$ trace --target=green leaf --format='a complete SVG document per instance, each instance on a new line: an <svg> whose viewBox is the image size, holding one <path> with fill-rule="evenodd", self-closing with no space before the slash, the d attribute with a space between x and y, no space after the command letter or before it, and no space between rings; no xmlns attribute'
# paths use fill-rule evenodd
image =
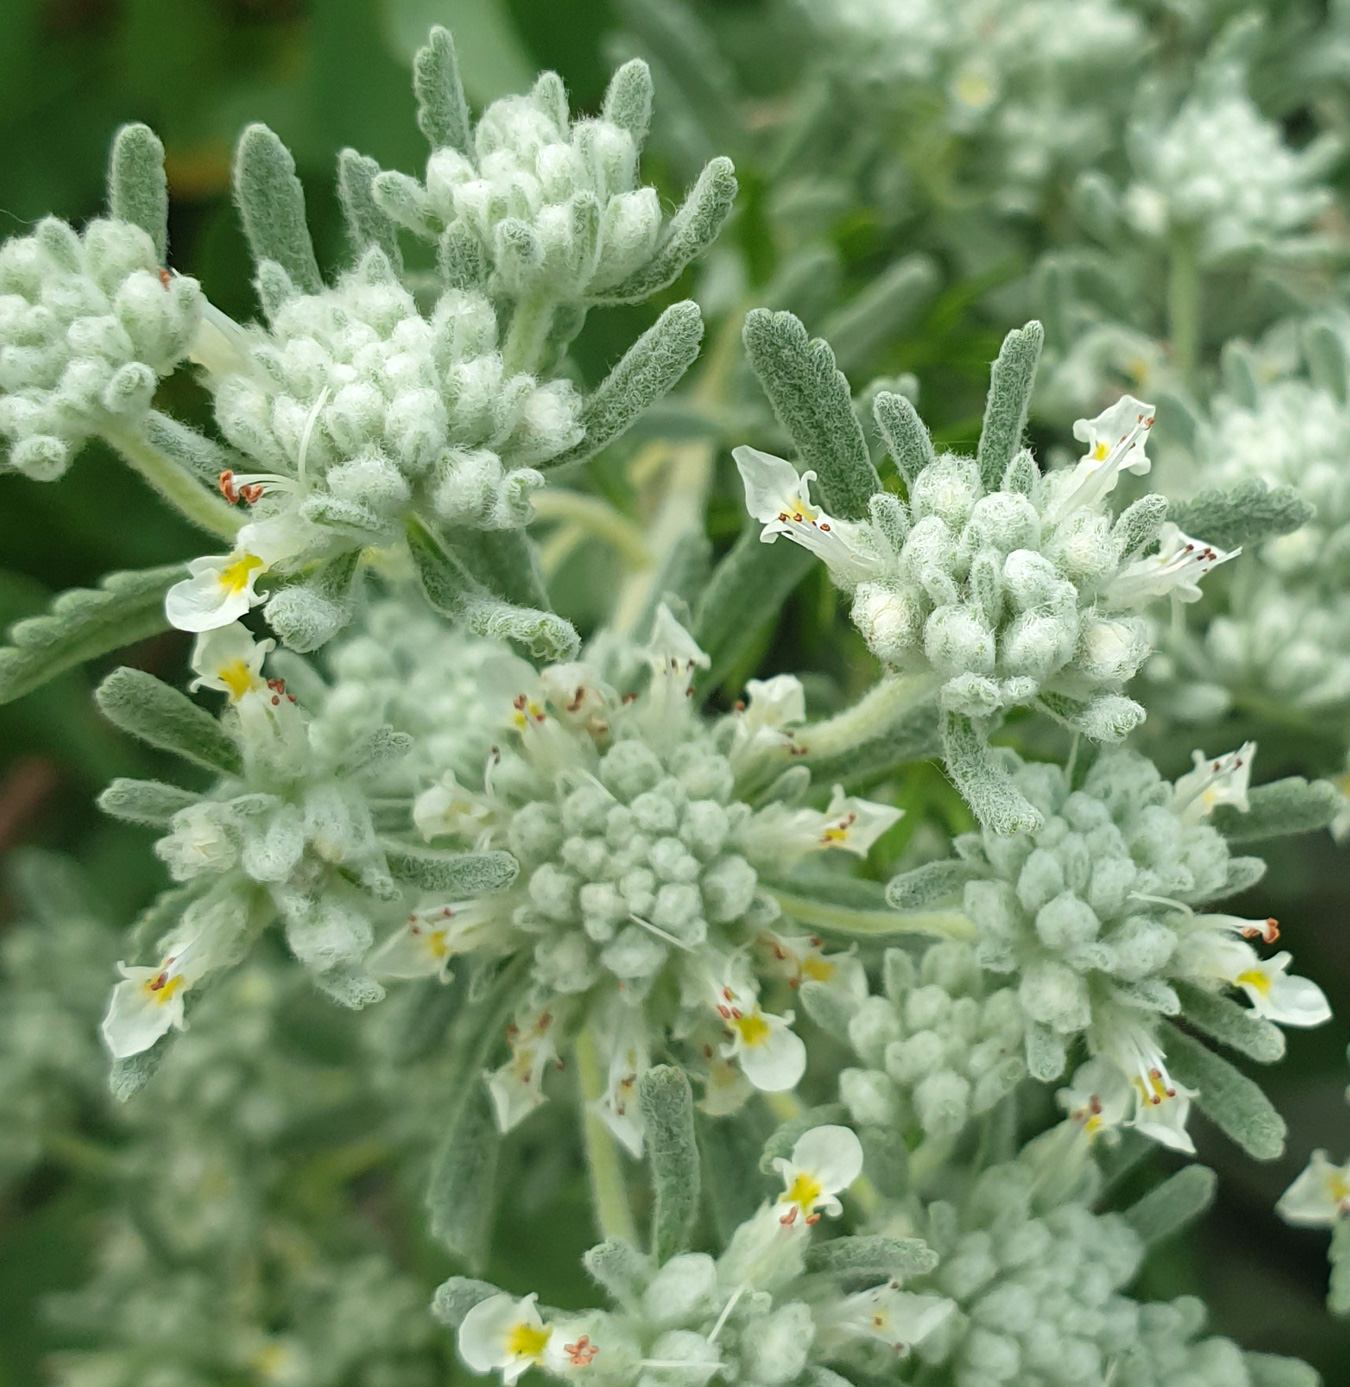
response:
<svg viewBox="0 0 1350 1387"><path fill-rule="evenodd" d="M217 487L221 471L239 466L239 458L207 436L175 419L152 410L143 421L143 431L148 442L155 448L199 478L213 489Z"/></svg>
<svg viewBox="0 0 1350 1387"><path fill-rule="evenodd" d="M911 401L903 395L885 391L878 393L873 403L873 417L879 434L902 476L911 486L922 470L935 461L936 456L929 433Z"/></svg>
<svg viewBox="0 0 1350 1387"><path fill-rule="evenodd" d="M156 828L167 827L174 814L198 802L201 797L196 793L164 782L117 778L98 797L97 806L106 813L123 821Z"/></svg>
<svg viewBox="0 0 1350 1387"><path fill-rule="evenodd" d="M172 1031L157 1040L149 1049L130 1057L111 1060L108 1079L110 1092L117 1103L126 1103L144 1088L153 1077L168 1052L173 1036Z"/></svg>
<svg viewBox="0 0 1350 1387"><path fill-rule="evenodd" d="M261 123L246 127L237 145L233 169L233 186L245 233L256 262L275 261L302 292L317 293L323 285L306 221L304 191L296 174L293 156L273 131Z"/></svg>
<svg viewBox="0 0 1350 1387"><path fill-rule="evenodd" d="M1252 545L1262 540L1294 531L1313 518L1314 508L1292 488L1287 486L1268 487L1261 479L1249 479L1232 487L1206 489L1188 501L1170 503L1167 517L1188 535L1228 550Z"/></svg>
<svg viewBox="0 0 1350 1387"><path fill-rule="evenodd" d="M882 1278L904 1278L926 1274L938 1266L938 1256L922 1239L912 1238L901 1239L882 1235L864 1235L837 1238L812 1244L807 1253L807 1269L814 1272L851 1276Z"/></svg>
<svg viewBox="0 0 1350 1387"><path fill-rule="evenodd" d="M1217 1178L1212 1170L1200 1165L1187 1165L1150 1191L1125 1212L1124 1217L1145 1244L1151 1246L1179 1232L1205 1212L1212 1204L1217 1185Z"/></svg>
<svg viewBox="0 0 1350 1387"><path fill-rule="evenodd" d="M437 1287L431 1303L431 1313L436 1320L450 1330L457 1330L465 1317L474 1306L502 1292L495 1285L476 1279L456 1276L448 1279Z"/></svg>
<svg viewBox="0 0 1350 1387"><path fill-rule="evenodd" d="M383 724L375 728L346 751L338 768L339 777L347 778L366 774L399 761L413 749L415 739L408 734L398 731L388 724Z"/></svg>
<svg viewBox="0 0 1350 1387"><path fill-rule="evenodd" d="M920 909L954 897L961 893L966 882L981 874L972 864L953 859L929 863L905 873L893 877L886 887L886 900L894 909L907 910Z"/></svg>
<svg viewBox="0 0 1350 1387"><path fill-rule="evenodd" d="M714 1229L721 1245L725 1246L738 1226L751 1216L762 1203L765 1185L758 1169L758 1160L768 1134L768 1121L762 1110L748 1108L734 1121L699 1117L698 1136L704 1171L703 1185L708 1194L708 1204Z"/></svg>
<svg viewBox="0 0 1350 1387"><path fill-rule="evenodd" d="M1112 529L1112 537L1119 545L1122 556L1127 558L1154 544L1167 518L1169 504L1168 499L1155 493L1150 493L1131 504L1119 516Z"/></svg>
<svg viewBox="0 0 1350 1387"><path fill-rule="evenodd" d="M651 1268L647 1258L622 1239L612 1238L589 1249L583 1256L583 1265L590 1276L612 1299L621 1305L630 1305L637 1301L650 1278Z"/></svg>
<svg viewBox="0 0 1350 1387"><path fill-rule="evenodd" d="M638 1079L638 1101L646 1129L645 1137L653 1187L652 1250L658 1264L687 1249L693 1223L697 1211L700 1187L700 1163L695 1134L692 1090L683 1069L664 1065L651 1068Z"/></svg>
<svg viewBox="0 0 1350 1387"><path fill-rule="evenodd" d="M145 124L128 124L118 129L112 144L108 173L108 206L111 217L138 226L149 234L154 244L157 259L162 264L167 263L168 189L164 166L164 146L153 131Z"/></svg>
<svg viewBox="0 0 1350 1387"><path fill-rule="evenodd" d="M380 171L378 162L346 147L339 152L337 187L349 241L355 254L359 256L372 246L380 248L395 268L401 270L402 258L395 224L375 201L372 191L374 179Z"/></svg>
<svg viewBox="0 0 1350 1387"><path fill-rule="evenodd" d="M694 638L710 658L710 667L699 680L700 687L712 689L724 680L763 627L777 618L784 603L815 562L811 554L797 545L777 543L769 545L760 542L758 524L750 524L713 570L695 612Z"/></svg>
<svg viewBox="0 0 1350 1387"><path fill-rule="evenodd" d="M969 717L945 711L942 716L941 727L944 755L949 775L980 823L997 833L1006 835L1018 832L1034 832L1042 824L1042 816L1016 786L1007 770L997 758Z"/></svg>
<svg viewBox="0 0 1350 1387"><path fill-rule="evenodd" d="M519 865L511 854L503 851L480 853L451 853L385 840L381 843L392 877L426 890L461 897L502 890L511 885L519 872Z"/></svg>
<svg viewBox="0 0 1350 1387"><path fill-rule="evenodd" d="M734 168L730 159L716 158L706 166L667 227L662 241L651 260L622 283L594 294L594 302L608 304L641 302L672 283L686 266L712 244L730 212L737 190Z"/></svg>
<svg viewBox="0 0 1350 1387"><path fill-rule="evenodd" d="M1183 981L1175 981L1173 985L1182 1006L1182 1013L1190 1025L1219 1042L1261 1063L1274 1063L1283 1058L1286 1048L1284 1033L1278 1027L1230 998Z"/></svg>
<svg viewBox="0 0 1350 1387"><path fill-rule="evenodd" d="M161 750L167 751L203 768L228 775L240 775L243 766L237 745L218 720L188 697L144 671L123 667L112 672L96 690L95 697L103 714L121 730Z"/></svg>
<svg viewBox="0 0 1350 1387"><path fill-rule="evenodd" d="M1198 1092L1196 1104L1226 1135L1256 1160L1277 1160L1284 1152L1287 1127L1259 1086L1197 1040L1170 1026L1165 1048L1170 1070L1175 1079Z"/></svg>
<svg viewBox="0 0 1350 1387"><path fill-rule="evenodd" d="M1341 1316L1350 1316L1350 1219L1340 1218L1333 1229L1329 1253L1331 1271L1328 1298L1328 1307L1331 1313Z"/></svg>
<svg viewBox="0 0 1350 1387"><path fill-rule="evenodd" d="M697 356L703 333L703 323L697 303L687 300L668 307L653 326L640 336L585 402L582 411L583 439L571 449L539 465L546 471L583 461L601 451L678 383Z"/></svg>
<svg viewBox="0 0 1350 1387"><path fill-rule="evenodd" d="M395 48L408 59L413 59L426 43L429 26L441 23L455 35L454 46L458 71L470 99L482 106L500 97L529 90L535 76L535 65L514 25L508 5L501 0L389 0L384 8Z"/></svg>
<svg viewBox="0 0 1350 1387"><path fill-rule="evenodd" d="M36 689L72 667L161 632L169 627L163 609L166 590L184 576L184 566L177 564L152 569L114 573L102 579L99 589L75 589L57 596L47 614L24 619L14 624L7 633L12 644L0 648L0 704L8 703Z"/></svg>
<svg viewBox="0 0 1350 1387"><path fill-rule="evenodd" d="M825 983L814 981L809 981L801 986L799 994L803 1008L812 1021L834 1039L844 1044L848 1043L849 1023L856 1009L854 1005L843 993Z"/></svg>
<svg viewBox="0 0 1350 1387"><path fill-rule="evenodd" d="M476 1083L466 1101L460 1106L436 1156L426 1199L432 1235L473 1270L480 1270L488 1260L495 1209L496 1179L501 1141L484 1084Z"/></svg>
<svg viewBox="0 0 1350 1387"><path fill-rule="evenodd" d="M1309 782L1300 777L1290 777L1251 788L1248 793L1249 809L1244 812L1231 805L1218 805L1211 814L1211 824L1232 843L1240 844L1295 834L1318 831L1329 826L1342 807L1342 798L1333 785L1326 781Z"/></svg>
<svg viewBox="0 0 1350 1387"><path fill-rule="evenodd" d="M881 273L826 319L822 326L822 336L830 342L839 365L846 370L867 364L881 350L901 336L912 324L936 293L940 280L939 268L930 256L914 254L902 258Z"/></svg>
<svg viewBox="0 0 1350 1387"><path fill-rule="evenodd" d="M639 150L645 141L652 116L654 87L651 71L646 63L640 59L632 59L621 66L614 72L606 92L602 109L603 118L628 132Z"/></svg>
<svg viewBox="0 0 1350 1387"><path fill-rule="evenodd" d="M803 325L792 313L755 309L747 315L742 333L747 356L779 421L789 434L805 469L815 470L824 510L843 519L867 519L869 498L882 488L853 408L849 386L827 342L810 339Z"/></svg>
<svg viewBox="0 0 1350 1387"><path fill-rule="evenodd" d="M431 29L427 42L414 56L413 67L414 90L417 102L417 123L433 149L449 147L468 155L471 148L472 125L460 77L457 54L451 33L439 24Z"/></svg>
<svg viewBox="0 0 1350 1387"><path fill-rule="evenodd" d="M1044 328L1035 320L1008 333L993 364L977 455L981 478L987 491L997 490L1008 466L1021 447L1044 338Z"/></svg>

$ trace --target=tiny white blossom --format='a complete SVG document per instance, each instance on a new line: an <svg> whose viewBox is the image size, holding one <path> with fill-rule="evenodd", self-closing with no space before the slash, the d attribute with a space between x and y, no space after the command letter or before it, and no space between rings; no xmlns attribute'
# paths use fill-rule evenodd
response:
<svg viewBox="0 0 1350 1387"><path fill-rule="evenodd" d="M825 811L803 808L793 809L781 803L770 804L745 824L740 835L742 844L752 856L774 858L788 862L803 855L828 848L839 848L865 858L878 838L903 816L903 810L844 794L842 786L836 785Z"/></svg>
<svg viewBox="0 0 1350 1387"><path fill-rule="evenodd" d="M1216 566L1237 557L1241 550L1226 551L1187 535L1171 522L1162 527L1159 552L1126 565L1107 587L1105 596L1114 607L1141 607L1157 596L1172 595L1184 604L1198 601L1202 594L1198 583Z"/></svg>
<svg viewBox="0 0 1350 1387"><path fill-rule="evenodd" d="M527 1014L508 1028L511 1057L505 1064L487 1075L487 1083L493 1102L499 1130L509 1131L543 1103L542 1081L547 1068L557 1057L554 1017L547 1010Z"/></svg>
<svg viewBox="0 0 1350 1387"><path fill-rule="evenodd" d="M536 1306L537 1295L532 1294L519 1301L504 1293L484 1299L467 1312L458 1330L458 1349L465 1364L476 1373L500 1371L503 1383L512 1384L529 1368L543 1361L553 1334L552 1327L544 1324Z"/></svg>
<svg viewBox="0 0 1350 1387"><path fill-rule="evenodd" d="M413 802L412 816L414 824L424 839L429 842L438 837L448 835L464 837L476 841L493 826L496 816L494 809L487 797L459 785L453 771L447 771L440 781L419 794Z"/></svg>
<svg viewBox="0 0 1350 1387"><path fill-rule="evenodd" d="M1202 964L1213 975L1246 993L1257 1015L1282 1025L1308 1028L1321 1025L1331 1018L1331 1008L1321 988L1310 979L1287 973L1293 956L1285 950L1264 961L1244 939L1215 933L1203 941Z"/></svg>
<svg viewBox="0 0 1350 1387"><path fill-rule="evenodd" d="M899 1356L906 1356L912 1347L920 1343L936 1330L956 1309L955 1302L945 1297L903 1291L893 1282L867 1289L849 1296L825 1312L825 1324L830 1329L848 1336L879 1340Z"/></svg>
<svg viewBox="0 0 1350 1387"><path fill-rule="evenodd" d="M814 1224L824 1212L835 1218L843 1211L837 1195L855 1181L862 1171L863 1157L861 1142L850 1128L837 1125L825 1125L808 1130L795 1143L790 1158L776 1157L773 1165L783 1179L785 1187L777 1202L785 1207L780 1214L780 1223L791 1224L800 1217L804 1225Z"/></svg>
<svg viewBox="0 0 1350 1387"><path fill-rule="evenodd" d="M747 704L736 711L729 758L739 774L763 758L779 752L792 752L797 749L791 729L804 723L806 715L804 690L799 678L781 673L767 680L751 680L747 682Z"/></svg>
<svg viewBox="0 0 1350 1387"><path fill-rule="evenodd" d="M1243 813L1249 810L1248 792L1253 759L1257 749L1256 743L1248 741L1236 750L1211 759L1198 750L1192 751L1193 769L1177 779L1174 786L1173 810L1185 818L1195 821L1206 818L1219 805L1231 805Z"/></svg>
<svg viewBox="0 0 1350 1387"><path fill-rule="evenodd" d="M202 557L189 562L190 577L172 586L165 597L165 614L171 625L178 629L193 632L206 632L235 622L265 598L255 590L256 581L268 567L260 556L244 551L237 551L228 555Z"/></svg>
<svg viewBox="0 0 1350 1387"><path fill-rule="evenodd" d="M746 1077L754 1087L764 1092L779 1092L795 1088L805 1070L806 1056L804 1043L790 1028L792 1013L782 1016L762 1011L755 991L728 980L714 989L714 1005L726 1028L728 1039L723 1048L723 1056L738 1062Z"/></svg>
<svg viewBox="0 0 1350 1387"><path fill-rule="evenodd" d="M799 475L790 462L747 446L739 446L732 451L743 481L748 512L763 524L761 542L772 543L782 534L822 559L836 578L849 587L881 573L881 566L868 545L866 526L832 517L811 502L809 485L817 476L812 470Z"/></svg>
<svg viewBox="0 0 1350 1387"><path fill-rule="evenodd" d="M238 851L235 843L222 821L222 807L207 801L188 806L174 814L170 824L170 832L155 844L155 852L166 864L174 881L187 881L206 873L217 873L227 870L236 860Z"/></svg>
<svg viewBox="0 0 1350 1387"><path fill-rule="evenodd" d="M491 940L499 923L499 910L489 898L418 910L412 913L405 924L370 955L371 972L377 977L402 978L437 976L443 981L451 979L450 967L455 957L470 952Z"/></svg>
<svg viewBox="0 0 1350 1387"><path fill-rule="evenodd" d="M1305 1168L1280 1198L1275 1207L1280 1217L1292 1225L1308 1227L1331 1226L1350 1211L1350 1162L1340 1166L1330 1163L1324 1150L1316 1150Z"/></svg>
<svg viewBox="0 0 1350 1387"><path fill-rule="evenodd" d="M114 1059L125 1059L148 1050L170 1030L185 1028L184 995L201 975L191 944L174 956L167 957L156 967L128 966L120 961L117 966L124 980L114 986L101 1030L105 1042Z"/></svg>
<svg viewBox="0 0 1350 1387"><path fill-rule="evenodd" d="M262 666L265 656L274 648L275 642L269 639L256 643L246 628L237 622L202 632L195 642L190 664L197 676L190 685L191 689L208 688L227 693L232 703L238 703L246 694L263 692L268 686L262 675Z"/></svg>
<svg viewBox="0 0 1350 1387"><path fill-rule="evenodd" d="M1088 444L1088 451L1070 474L1056 474L1054 498L1044 514L1048 522L1056 522L1081 509L1096 510L1114 489L1123 471L1145 474L1151 466L1145 450L1148 432L1154 421L1154 407L1126 394L1093 420L1079 419L1073 426L1074 438Z"/></svg>
<svg viewBox="0 0 1350 1387"><path fill-rule="evenodd" d="M1126 1024L1112 1030L1104 1047L1105 1056L1130 1086L1135 1101L1133 1111L1125 1123L1159 1143L1187 1154L1194 1154L1194 1145L1186 1129L1191 1103L1197 1092L1174 1080L1167 1070L1164 1053L1151 1034L1141 1026ZM1104 1080L1102 1103L1103 1114L1117 1110L1119 1085L1109 1068L1098 1072Z"/></svg>

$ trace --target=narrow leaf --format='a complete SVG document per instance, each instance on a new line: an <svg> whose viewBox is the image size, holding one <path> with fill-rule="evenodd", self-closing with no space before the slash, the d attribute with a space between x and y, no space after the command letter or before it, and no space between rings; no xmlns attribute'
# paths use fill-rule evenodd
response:
<svg viewBox="0 0 1350 1387"><path fill-rule="evenodd" d="M117 778L98 797L97 806L111 816L130 823L159 828L167 827L174 814L200 800L198 794L164 782Z"/></svg>
<svg viewBox="0 0 1350 1387"><path fill-rule="evenodd" d="M488 1094L482 1084L475 1084L466 1102L458 1110L454 1124L445 1137L435 1160L427 1197L431 1234L473 1270L480 1270L488 1259L495 1208L496 1177L500 1148L500 1136L492 1116Z"/></svg>
<svg viewBox="0 0 1350 1387"><path fill-rule="evenodd" d="M807 1253L807 1266L809 1271L860 1277L901 1278L922 1275L933 1270L938 1264L938 1255L919 1238L900 1239L883 1235L864 1235L838 1238L812 1244Z"/></svg>
<svg viewBox="0 0 1350 1387"><path fill-rule="evenodd" d="M1218 805L1211 815L1211 822L1231 843L1239 844L1325 829L1334 820L1343 802L1335 787L1327 781L1307 781L1300 777L1290 777L1255 787L1248 792L1249 809L1244 812L1231 805Z"/></svg>
<svg viewBox="0 0 1350 1387"><path fill-rule="evenodd" d="M153 131L145 124L127 124L117 131L112 144L108 174L108 208L113 218L134 224L148 233L152 239L158 261L163 265L167 260L168 187L164 167L164 146Z"/></svg>
<svg viewBox="0 0 1350 1387"><path fill-rule="evenodd" d="M1287 1127L1259 1086L1201 1043L1183 1032L1171 1027L1165 1047L1171 1074L1183 1084L1198 1091L1197 1106L1232 1140L1256 1160L1276 1160L1283 1154Z"/></svg>
<svg viewBox="0 0 1350 1387"><path fill-rule="evenodd" d="M465 602L461 616L470 631L486 639L513 642L523 646L544 663L560 663L575 659L580 649L580 638L570 622L555 613L508 603L487 595L475 595Z"/></svg>
<svg viewBox="0 0 1350 1387"><path fill-rule="evenodd" d="M683 1070L673 1066L657 1066L644 1073L638 1081L638 1100L646 1130L645 1134L653 1188L652 1253L659 1264L687 1248L699 1201L700 1165L695 1135L692 1090Z"/></svg>
<svg viewBox="0 0 1350 1387"><path fill-rule="evenodd" d="M932 862L892 878L886 889L887 903L899 910L919 909L956 896L963 890L965 883L980 874L972 865L958 860Z"/></svg>
<svg viewBox="0 0 1350 1387"><path fill-rule="evenodd" d="M930 435L911 401L903 395L885 391L876 396L873 405L873 416L879 434L902 476L911 486L921 471L934 461L936 457Z"/></svg>
<svg viewBox="0 0 1350 1387"><path fill-rule="evenodd" d="M47 614L28 618L14 624L8 633L11 644L0 648L0 704L8 703L38 688L74 666L164 631L168 626L163 607L166 590L185 575L183 566L176 564L153 569L115 573L102 579L99 589L75 589L57 596Z"/></svg>
<svg viewBox="0 0 1350 1387"><path fill-rule="evenodd" d="M1187 1165L1158 1185L1126 1211L1124 1217L1146 1245L1150 1246L1181 1231L1210 1207L1217 1187L1217 1178L1212 1170L1200 1165Z"/></svg>
<svg viewBox="0 0 1350 1387"><path fill-rule="evenodd" d="M986 741L967 716L948 712L943 714L941 726L944 753L948 774L982 825L1000 834L1035 831L1041 825L1042 816L1016 786L1007 770L998 760Z"/></svg>
<svg viewBox="0 0 1350 1387"><path fill-rule="evenodd" d="M382 844L392 877L426 890L461 897L502 890L513 882L519 869L516 859L507 852L467 853L447 853L386 840Z"/></svg>
<svg viewBox="0 0 1350 1387"><path fill-rule="evenodd" d="M1189 535L1225 549L1249 546L1267 538L1289 533L1307 523L1313 517L1313 507L1290 486L1268 487L1261 479L1250 479L1229 488L1213 488L1202 491L1190 500L1170 503L1167 517Z"/></svg>
<svg viewBox="0 0 1350 1387"><path fill-rule="evenodd" d="M1283 1058L1286 1048L1284 1033L1274 1024L1260 1017L1252 1010L1222 995L1188 983L1178 981L1173 984L1182 1006L1182 1013L1190 1025L1219 1042L1261 1063L1274 1063Z"/></svg>
<svg viewBox="0 0 1350 1387"><path fill-rule="evenodd" d="M583 1265L594 1281L620 1305L630 1305L638 1299L650 1279L651 1269L647 1258L622 1239L612 1238L589 1249L583 1256Z"/></svg>
<svg viewBox="0 0 1350 1387"><path fill-rule="evenodd" d="M427 43L415 55L413 64L414 90L417 102L417 123L433 148L450 147L466 154L470 151L471 121L460 77L454 41L448 30L438 25L432 28Z"/></svg>
<svg viewBox="0 0 1350 1387"><path fill-rule="evenodd" d="M242 765L237 745L217 719L187 696L144 671L123 667L112 672L96 690L95 697L104 715L120 729L154 747L172 753L200 767L229 775L239 775Z"/></svg>
<svg viewBox="0 0 1350 1387"><path fill-rule="evenodd" d="M940 278L936 263L928 255L914 254L903 258L887 268L826 319L821 333L831 344L839 365L846 370L867 364L878 351L901 336L936 293Z"/></svg>
<svg viewBox="0 0 1350 1387"><path fill-rule="evenodd" d="M438 1322L452 1330L457 1330L465 1317L474 1306L491 1297L501 1293L498 1287L480 1280L458 1276L450 1278L436 1288L431 1305L431 1313Z"/></svg>
<svg viewBox="0 0 1350 1387"><path fill-rule="evenodd" d="M374 179L380 171L378 162L346 147L338 155L338 191L348 238L354 252L359 256L372 246L381 249L396 269L401 269L402 259L395 225L374 199L372 188Z"/></svg>
<svg viewBox="0 0 1350 1387"><path fill-rule="evenodd" d="M997 489L1009 464L1021 447L1044 338L1044 328L1035 320L1009 332L991 369L990 383L977 454L981 477L987 490Z"/></svg>
<svg viewBox="0 0 1350 1387"><path fill-rule="evenodd" d="M882 488L853 408L848 382L836 366L834 355L826 341L810 339L803 324L791 313L755 309L746 316L743 337L747 355L776 416L791 437L804 467L816 471L824 509L839 517L858 521L867 517L870 497Z"/></svg>
<svg viewBox="0 0 1350 1387"><path fill-rule="evenodd" d="M647 64L640 59L633 59L616 69L605 95L602 111L604 119L627 131L640 151L645 140L652 115L654 88L651 72Z"/></svg>
<svg viewBox="0 0 1350 1387"><path fill-rule="evenodd" d="M270 260L280 265L299 289L316 294L323 285L305 218L305 200L292 155L273 131L261 123L246 127L236 149L233 173L234 193L247 239L256 261Z"/></svg>

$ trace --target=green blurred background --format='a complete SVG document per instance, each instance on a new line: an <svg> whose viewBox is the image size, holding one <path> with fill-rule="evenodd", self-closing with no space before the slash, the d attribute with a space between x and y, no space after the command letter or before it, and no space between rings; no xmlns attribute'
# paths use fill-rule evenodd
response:
<svg viewBox="0 0 1350 1387"><path fill-rule="evenodd" d="M171 256L176 267L199 278L225 312L251 315L249 264L228 196L228 158L235 133L247 120L266 120L296 153L321 261L333 265L344 251L331 178L336 149L349 143L387 166L416 172L425 150L413 120L407 61L433 21L453 28L470 97L475 105L528 85L538 66L561 71L577 109L595 109L606 81L605 42L618 20L603 0L0 0L0 234L21 233L46 212L80 222L101 210L105 151L114 128L128 119L148 122L165 141L172 201ZM1222 1175L1218 1206L1197 1232L1150 1258L1139 1292L1146 1297L1198 1291L1213 1307L1213 1326L1251 1348L1302 1355L1320 1367L1330 1387L1350 1385L1350 1331L1324 1316L1325 1234L1286 1229L1269 1210L1315 1144L1350 1155L1350 1111L1344 1102L1346 1025L1339 1019L1313 1035L1291 1034L1288 1062L1263 1079L1291 1126L1290 1155L1275 1166L1256 1166L1203 1128L1200 1155ZM31 844L73 850L90 866L108 918L127 919L161 885L146 835L101 821L90 801L111 775L145 770L146 760L99 722L88 696L93 673L73 675L0 711L0 850ZM59 487L0 476L0 622L40 610L48 595L118 568L148 566L201 552L195 536L98 447L90 447ZM93 1211L57 1168L44 1168L18 1188L0 1189L0 1387L39 1383L41 1357L59 1342L40 1310L44 1294L79 1285L87 1275ZM1276 913L1298 944L1299 966L1322 983L1341 1015L1350 1016L1349 885L1345 857L1325 838L1278 847L1254 914ZM956 285L928 341L911 341L887 368L916 370L939 428L958 433L969 407L962 397L944 403L942 343L955 340L967 354L1002 334L975 305L953 326L950 306L976 300ZM746 1L703 7L708 18L732 26L738 49L779 11ZM184 638L168 635L135 651L135 662L175 680L183 667ZM623 314L587 339L598 360L628 333ZM857 253L857 219L844 215L836 237L845 259ZM173 407L192 415L203 407L192 386L174 384ZM731 230L753 256L754 215ZM774 662L791 668L794 649L775 646ZM498 1236L521 1243L525 1230L504 1226Z"/></svg>

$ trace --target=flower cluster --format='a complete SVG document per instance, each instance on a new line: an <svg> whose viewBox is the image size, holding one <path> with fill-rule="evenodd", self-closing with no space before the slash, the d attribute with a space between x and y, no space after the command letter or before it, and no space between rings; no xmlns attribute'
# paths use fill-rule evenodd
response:
<svg viewBox="0 0 1350 1387"><path fill-rule="evenodd" d="M805 1274L812 1227L823 1214L837 1216L843 1209L837 1198L861 1173L862 1151L856 1136L844 1126L810 1128L778 1163L784 1191L735 1230L720 1258L699 1252L679 1253L655 1268L631 1249L610 1243L591 1251L588 1268L622 1304L620 1310L542 1314L532 1294L521 1301L478 1282L448 1282L437 1295L441 1317L457 1329L459 1353L471 1371L497 1371L508 1385L533 1365L565 1380L583 1379L609 1387L638 1382L656 1387L720 1378L749 1387L778 1387L825 1365L879 1366L925 1342L953 1313L952 1300L903 1290L895 1277L845 1295L835 1277L809 1291Z"/></svg>
<svg viewBox="0 0 1350 1387"><path fill-rule="evenodd" d="M1023 1013L1014 988L987 989L972 946L955 940L931 945L917 963L905 950L888 949L883 960L884 996L869 996L849 1022L849 1040L866 1068L841 1071L840 1094L859 1127L908 1130L916 1124L925 1136L950 1137L960 1132L971 1117L986 1112L1025 1076Z"/></svg>
<svg viewBox="0 0 1350 1387"><path fill-rule="evenodd" d="M749 706L714 724L704 723L690 703L691 678L706 657L663 606L647 653L645 675L621 657L607 680L603 666L572 664L536 670L511 656L484 664L480 679L492 717L512 740L493 750L479 785L463 786L452 771L416 797L412 818L429 843L507 849L521 865L513 890L448 904L437 916L418 913L383 944L371 964L383 977L444 976L453 958L469 952L530 953L532 992L512 1032L515 1055L493 1080L500 1121L508 1127L543 1100L540 1087L558 1024L592 1013L611 1079L600 1111L627 1144L641 1149L641 1125L630 1101L633 1085L663 1032L682 1038L706 1080L709 1111L731 1111L753 1087L772 1092L796 1086L806 1054L786 1015L761 1000L763 986L785 994L805 977L860 996L862 968L846 954L826 955L820 940L792 927L765 881L784 878L809 854L837 848L862 856L900 812L836 792L823 811L764 789L765 777L793 753L793 727L805 718L802 686L789 676L751 684Z"/></svg>
<svg viewBox="0 0 1350 1387"><path fill-rule="evenodd" d="M1146 758L1124 750L1105 750L1075 790L1061 767L1042 763L1016 764L1013 781L1045 816L1039 831L1003 836L990 831L957 839L957 848L972 877L964 886L964 908L977 931L976 955L983 968L1012 977L1025 1026L1025 1055L1032 1076L1049 1081L1063 1072L1072 1042L1083 1036L1095 1060L1077 1073L1069 1110L1092 1131L1126 1122L1169 1145L1192 1149L1184 1128L1191 1092L1169 1077L1158 1021L1184 1010L1176 988L1184 984L1212 993L1229 988L1244 994L1256 1016L1282 1025L1315 1026L1330 1018L1326 999L1313 982L1287 974L1291 956L1285 951L1263 959L1252 941L1272 942L1279 934L1274 920L1252 920L1197 909L1253 884L1264 870L1259 859L1232 857L1224 839L1206 820L1219 803L1245 808L1253 745L1209 761L1196 752L1196 769L1169 785Z"/></svg>
<svg viewBox="0 0 1350 1387"><path fill-rule="evenodd" d="M96 219L80 235L56 218L47 218L27 237L9 239L0 249L0 437L8 442L8 466L38 481L61 477L82 444L93 435L139 422L149 409L158 382L183 360L198 329L203 303L196 281L166 272L149 233L128 221Z"/></svg>

